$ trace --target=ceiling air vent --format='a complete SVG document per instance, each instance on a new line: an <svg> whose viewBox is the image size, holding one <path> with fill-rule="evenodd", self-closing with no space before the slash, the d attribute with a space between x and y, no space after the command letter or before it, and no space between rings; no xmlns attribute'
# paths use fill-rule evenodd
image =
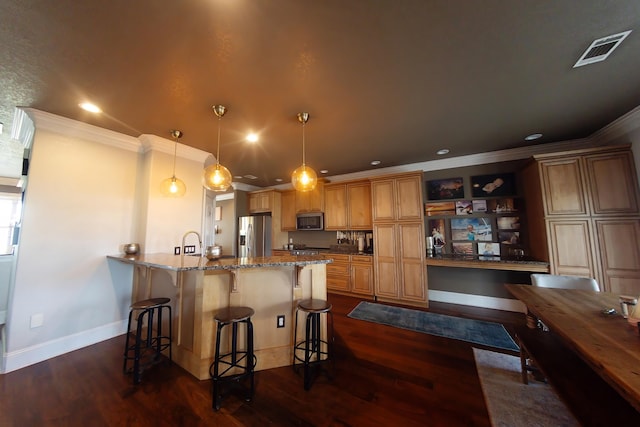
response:
<svg viewBox="0 0 640 427"><path fill-rule="evenodd" d="M603 61L613 52L613 50L632 32L631 30L595 40L589 47L575 64L574 68L581 66Z"/></svg>

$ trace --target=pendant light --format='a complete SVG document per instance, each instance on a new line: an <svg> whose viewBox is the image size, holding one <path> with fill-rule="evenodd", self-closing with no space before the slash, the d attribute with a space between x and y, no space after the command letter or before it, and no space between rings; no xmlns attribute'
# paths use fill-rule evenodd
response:
<svg viewBox="0 0 640 427"><path fill-rule="evenodd" d="M173 171L173 176L162 181L161 185L160 190L163 196L168 197L181 197L185 195L186 191L186 186L184 182L176 177L175 172L178 139L182 137L183 133L179 130L172 130L171 135L174 140L174 148Z"/></svg>
<svg viewBox="0 0 640 427"><path fill-rule="evenodd" d="M231 186L232 180L232 176L229 170L220 164L220 124L221 118L225 115L227 108L222 105L216 105L212 107L214 112L218 118L218 127L216 164L208 166L204 171L203 180L203 185L208 189L214 191L226 191Z"/></svg>
<svg viewBox="0 0 640 427"><path fill-rule="evenodd" d="M297 116L298 121L302 124L302 165L293 172L291 177L293 185L296 191L305 192L312 191L317 186L317 173L311 168L305 165L305 125L309 118L309 113L305 112L300 112Z"/></svg>

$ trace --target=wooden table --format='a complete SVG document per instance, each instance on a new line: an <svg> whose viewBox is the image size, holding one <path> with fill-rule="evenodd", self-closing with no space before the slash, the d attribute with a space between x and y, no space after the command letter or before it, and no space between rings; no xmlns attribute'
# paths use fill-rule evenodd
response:
<svg viewBox="0 0 640 427"><path fill-rule="evenodd" d="M637 327L632 325L619 314L613 315L601 314L604 308L615 308L619 313L620 309L617 294L589 291L543 288L526 285L505 285L508 291L526 305L529 311L541 320L606 381L640 412L640 335Z"/></svg>

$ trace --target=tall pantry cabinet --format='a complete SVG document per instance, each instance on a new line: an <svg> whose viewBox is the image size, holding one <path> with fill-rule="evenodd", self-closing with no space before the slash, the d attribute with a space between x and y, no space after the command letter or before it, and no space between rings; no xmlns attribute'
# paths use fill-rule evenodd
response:
<svg viewBox="0 0 640 427"><path fill-rule="evenodd" d="M522 175L527 197L527 216L529 225L531 256L538 259L549 261L551 274L584 276L595 278L601 286L601 290L621 294L640 295L640 220L638 183L630 145L611 146L534 156L532 160L525 168Z"/></svg>
<svg viewBox="0 0 640 427"><path fill-rule="evenodd" d="M374 245L374 278L376 299L384 301L399 302L404 304L424 307L428 307L428 301L425 259L425 241L422 196L422 172L418 172L377 178L371 181L371 187Z"/></svg>

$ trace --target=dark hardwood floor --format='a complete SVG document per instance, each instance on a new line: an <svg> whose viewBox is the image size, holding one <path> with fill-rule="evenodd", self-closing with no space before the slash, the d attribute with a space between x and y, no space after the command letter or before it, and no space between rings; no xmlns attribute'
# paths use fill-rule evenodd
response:
<svg viewBox="0 0 640 427"><path fill-rule="evenodd" d="M225 400L219 413L211 409L210 381L199 381L176 365L160 364L145 373L142 384L134 388L130 377L122 374L123 337L118 337L0 376L0 427L41 426L386 426L489 426L490 422L478 378L471 344L351 319L346 316L360 300L353 298L330 294L335 320L336 346L335 374L332 381L320 376L310 390L304 392L301 378L289 367L256 372L256 396L250 404L233 396ZM514 325L524 321L524 316L512 313L433 303L429 311L500 322L511 331Z"/></svg>

